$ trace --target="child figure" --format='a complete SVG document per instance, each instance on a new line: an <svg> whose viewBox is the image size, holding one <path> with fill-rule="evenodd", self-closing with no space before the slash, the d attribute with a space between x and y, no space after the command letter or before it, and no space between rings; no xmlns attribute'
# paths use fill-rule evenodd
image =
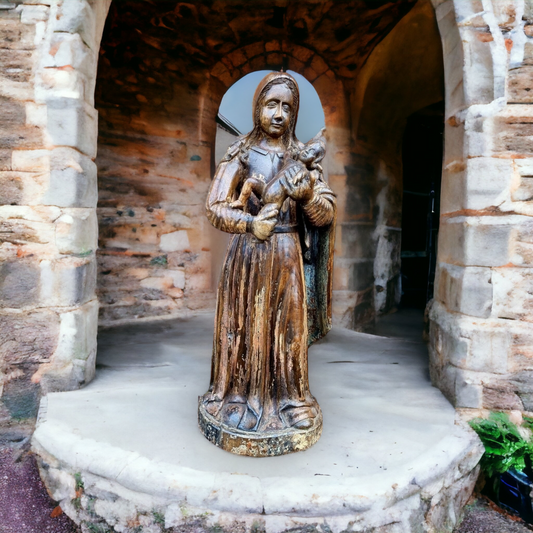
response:
<svg viewBox="0 0 533 533"><path fill-rule="evenodd" d="M300 166L294 159L287 158L283 167L275 177L267 184L263 175L255 174L244 182L238 199L230 204L231 207L243 210L252 192L262 201L264 207L268 204L274 204L279 210L282 206L289 194L290 189L287 185L288 181L294 186L299 184L304 179L309 179L314 184L317 178L317 173L322 172L322 168L320 164L325 155L325 141L323 137L324 129L322 129L316 136L305 144L298 156L298 160L305 164L309 172L308 176L303 175L299 172Z"/></svg>

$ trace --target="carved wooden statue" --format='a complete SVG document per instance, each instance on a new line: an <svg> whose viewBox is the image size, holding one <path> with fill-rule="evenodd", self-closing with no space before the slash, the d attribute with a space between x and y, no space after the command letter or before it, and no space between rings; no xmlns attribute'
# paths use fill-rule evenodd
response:
<svg viewBox="0 0 533 533"><path fill-rule="evenodd" d="M299 105L299 93L296 81L288 73L268 74L258 86L254 99L254 129L231 145L218 167L207 198L207 217L216 228L233 234L223 268L218 291L210 389L199 400L199 425L206 438L218 446L233 453L255 456L273 456L306 449L319 439L322 428L322 415L319 405L309 390L307 354L309 345L327 333L331 326L331 281L335 216L335 196L324 180L320 163L326 153L323 131L305 145L296 140L295 129Z"/></svg>

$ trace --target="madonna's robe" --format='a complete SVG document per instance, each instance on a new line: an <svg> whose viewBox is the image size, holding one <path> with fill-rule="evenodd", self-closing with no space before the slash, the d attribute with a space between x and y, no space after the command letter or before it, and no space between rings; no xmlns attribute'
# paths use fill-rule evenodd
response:
<svg viewBox="0 0 533 533"><path fill-rule="evenodd" d="M217 169L206 204L208 218L216 228L234 234L228 248L218 289L210 389L202 398L207 411L226 425L249 431L270 432L290 427L305 428L318 416L319 406L309 390L307 370L308 341L320 338L330 328L332 247L335 213L335 196L321 177L315 182L313 198L303 206L287 198L280 212L275 232L267 241L260 241L249 231L252 218L260 209L259 201L253 195L245 211L231 208L229 204L236 199L245 180L254 173L261 173L269 182L283 165L283 155L252 146L244 158L231 147Z"/></svg>

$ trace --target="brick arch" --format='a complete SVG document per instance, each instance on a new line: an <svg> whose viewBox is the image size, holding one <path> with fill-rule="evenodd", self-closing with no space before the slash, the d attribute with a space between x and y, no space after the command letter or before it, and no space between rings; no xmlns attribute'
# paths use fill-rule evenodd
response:
<svg viewBox="0 0 533 533"><path fill-rule="evenodd" d="M279 69L292 70L305 77L314 87L320 99L324 112L328 139L331 145L330 154L334 145L346 148L348 141L344 133L339 137L339 129L346 130L350 128L349 106L343 80L329 66L322 56L309 48L285 41L273 41L265 42L259 41L234 50L214 65L210 73L211 79L206 82L203 92L207 98L214 98L211 108L211 114L204 117L209 121L214 119L224 93L237 81L244 76L256 70ZM213 131L202 116L201 132L209 132L205 139L214 143ZM331 155L327 159L331 161Z"/></svg>
<svg viewBox="0 0 533 533"><path fill-rule="evenodd" d="M236 81L255 70L278 69L292 70L304 76L314 87L320 99L324 111L329 145L329 153L328 157L330 172L337 173L344 166L344 161L339 161L340 166L335 164L333 154L340 151L344 153L347 149L349 142L350 118L348 100L343 80L332 70L322 56L309 48L285 41L273 41L265 42L259 41L234 50L214 65L210 72L211 78L202 89L206 98L212 98L211 112L202 117L201 131L211 131L206 140L214 142L214 130L206 126L205 121L213 121L224 94Z"/></svg>
<svg viewBox="0 0 533 533"><path fill-rule="evenodd" d="M308 48L284 41L274 41L264 42L260 41L237 49L228 54L212 68L211 75L219 80L228 88L240 78L253 71L268 69L278 70L282 68L295 71L302 75L312 84L321 76L329 71L329 76L335 76L321 55Z"/></svg>
<svg viewBox="0 0 533 533"><path fill-rule="evenodd" d="M338 212L344 213L346 201L345 186L347 180L346 169L350 162L351 124L351 116L348 95L344 80L332 70L321 55L308 48L282 41L270 41L253 43L233 51L215 65L211 71L211 76L200 90L203 95L204 104L199 126L202 140L211 147L211 171L218 162L214 160L216 129L215 119L222 99L226 91L240 78L253 71L278 68L282 66L287 70L292 70L304 76L312 85L319 96L324 113L328 145L326 157L323 165L328 181L338 195ZM346 292L340 284L334 299L334 313L341 324L345 306ZM343 259L340 252L334 266L334 278L341 279L345 277ZM220 240L220 236L214 234L214 239Z"/></svg>

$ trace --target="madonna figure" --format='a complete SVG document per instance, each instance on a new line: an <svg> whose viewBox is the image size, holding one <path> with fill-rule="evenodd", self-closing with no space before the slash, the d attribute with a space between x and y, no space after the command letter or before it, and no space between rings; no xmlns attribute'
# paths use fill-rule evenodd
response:
<svg viewBox="0 0 533 533"><path fill-rule="evenodd" d="M210 389L199 400L199 425L206 438L227 451L249 456L274 456L306 449L319 439L322 428L322 413L309 388L307 356L309 345L327 333L331 326L331 280L335 215L335 196L324 180L320 163L325 153L325 142L322 132L305 145L296 140L295 132L299 103L299 91L295 79L286 72L268 74L257 87L253 105L254 129L231 145L218 167L206 201L207 217L216 228L232 234L218 288Z"/></svg>

